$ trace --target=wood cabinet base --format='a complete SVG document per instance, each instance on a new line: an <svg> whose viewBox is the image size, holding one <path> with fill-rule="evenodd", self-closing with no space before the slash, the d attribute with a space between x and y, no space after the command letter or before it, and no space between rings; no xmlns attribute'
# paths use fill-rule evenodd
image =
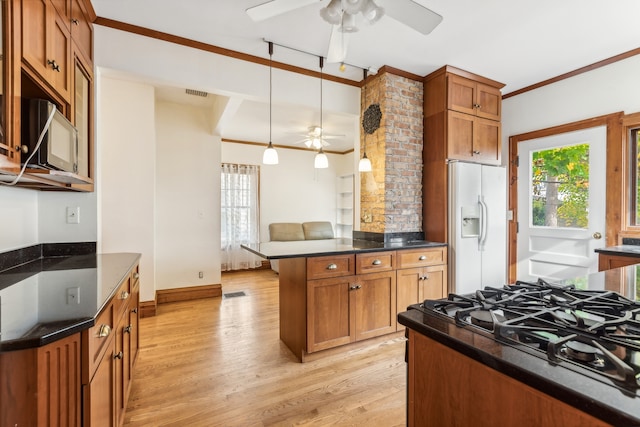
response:
<svg viewBox="0 0 640 427"><path fill-rule="evenodd" d="M488 367L410 329L409 334L408 397L408 426L435 426L439 427L472 425L477 427L510 426L544 426L555 425L569 427L589 426L602 427L610 425ZM526 401L526 411L522 406Z"/></svg>

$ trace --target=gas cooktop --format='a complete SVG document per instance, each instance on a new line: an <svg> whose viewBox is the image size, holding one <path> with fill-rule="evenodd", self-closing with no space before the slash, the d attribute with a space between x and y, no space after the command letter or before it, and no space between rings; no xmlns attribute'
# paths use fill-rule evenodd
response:
<svg viewBox="0 0 640 427"><path fill-rule="evenodd" d="M515 346L538 357L547 359L550 364L564 367L612 385L625 394L631 396L640 396L640 304L613 291L601 290L581 290L572 285L553 284L540 279L534 282L519 281L512 285L501 288L486 288L467 295L450 294L446 300L426 300L418 308L446 319L460 327L472 329L476 332L493 337L497 341Z"/></svg>

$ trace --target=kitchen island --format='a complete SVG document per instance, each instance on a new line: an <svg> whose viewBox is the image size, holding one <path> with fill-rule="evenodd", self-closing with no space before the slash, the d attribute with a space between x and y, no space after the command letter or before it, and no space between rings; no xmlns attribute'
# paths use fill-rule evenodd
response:
<svg viewBox="0 0 640 427"><path fill-rule="evenodd" d="M300 361L306 361L312 353L318 355L322 351L356 342L397 332L404 328L397 323L397 313L425 298L440 298L447 294L447 244L426 241L401 239L382 241L338 238L312 241L268 242L244 248L266 259L279 259L279 316L280 338Z"/></svg>
<svg viewBox="0 0 640 427"><path fill-rule="evenodd" d="M594 426L640 426L640 321L640 306L638 302L638 264L551 284L543 282L519 283L504 290L484 289L480 294L460 296L450 295L447 300L427 301L399 314L399 322L408 327L408 425L459 426L531 425Z"/></svg>

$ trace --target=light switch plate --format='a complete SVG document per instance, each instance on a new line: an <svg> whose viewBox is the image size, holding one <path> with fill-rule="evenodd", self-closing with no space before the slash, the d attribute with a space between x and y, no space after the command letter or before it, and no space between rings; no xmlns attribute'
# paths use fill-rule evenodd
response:
<svg viewBox="0 0 640 427"><path fill-rule="evenodd" d="M66 210L66 222L69 224L79 224L80 220L80 208L78 207L67 207Z"/></svg>

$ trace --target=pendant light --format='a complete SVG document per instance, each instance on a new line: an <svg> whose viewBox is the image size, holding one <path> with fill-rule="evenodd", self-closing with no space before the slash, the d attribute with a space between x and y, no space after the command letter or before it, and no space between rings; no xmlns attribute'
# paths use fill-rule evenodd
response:
<svg viewBox="0 0 640 427"><path fill-rule="evenodd" d="M360 159L358 166L359 172L372 172L372 165L370 160L367 156L366 151L366 135L367 133L365 129L363 140L363 148L364 150L362 159ZM364 97L363 95L364 101L365 106L367 101L366 98L366 84L367 72L366 68L363 72L363 78L364 86L363 84ZM364 131L364 125L363 128Z"/></svg>
<svg viewBox="0 0 640 427"><path fill-rule="evenodd" d="M319 151L316 155L314 161L314 168L319 169L324 168L328 168L328 159L326 155L323 150L323 106L322 83L323 77L322 72L324 63L324 59L321 55L319 58L320 72L320 133L319 137L320 143L320 147Z"/></svg>
<svg viewBox="0 0 640 427"><path fill-rule="evenodd" d="M275 149L272 144L272 65L273 43L268 41L269 55L269 141L268 146L265 150L263 156L263 164L270 165L278 164L278 155Z"/></svg>

